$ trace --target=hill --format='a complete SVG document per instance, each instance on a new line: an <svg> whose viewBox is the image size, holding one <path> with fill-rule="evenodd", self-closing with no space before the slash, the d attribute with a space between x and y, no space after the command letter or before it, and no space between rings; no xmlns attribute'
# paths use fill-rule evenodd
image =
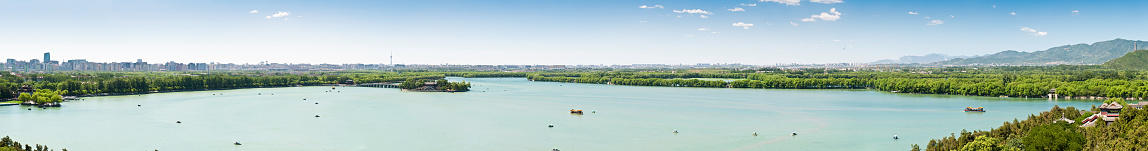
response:
<svg viewBox="0 0 1148 151"><path fill-rule="evenodd" d="M942 65L1035 65L1082 64L1100 64L1119 57L1132 51L1134 43L1140 43L1138 47L1143 48L1148 47L1148 43L1141 41L1135 41L1123 39L1115 39L1111 40L1098 42L1091 44L1084 44L1068 45L1050 48L1044 51L1022 52L1010 50L984 56L971 58L962 58L939 62L935 63Z"/></svg>
<svg viewBox="0 0 1148 151"><path fill-rule="evenodd" d="M1138 50L1128 53L1121 57L1114 59L1103 64L1103 66L1111 68L1124 69L1148 69L1148 50Z"/></svg>

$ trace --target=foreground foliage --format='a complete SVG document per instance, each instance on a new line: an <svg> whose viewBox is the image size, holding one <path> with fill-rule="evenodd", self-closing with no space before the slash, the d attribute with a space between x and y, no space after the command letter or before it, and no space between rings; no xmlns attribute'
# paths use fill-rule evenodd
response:
<svg viewBox="0 0 1148 151"><path fill-rule="evenodd" d="M1080 114L1082 110L1078 110L1072 107L1063 108L1055 107L1038 115L1030 115L1027 120L1006 122L998 128L987 131L961 132L957 135L953 135L939 139L930 140L925 150L930 151L971 150L984 151L1011 151L1028 150L1051 151L1088 150L1145 150L1144 146L1148 144L1148 116L1148 110L1138 109L1126 106L1120 112L1120 118L1111 124L1104 124L1102 120L1093 127L1080 127L1080 117L1072 125L1064 122L1052 123L1062 116L1068 118L1086 116L1099 111L1094 108L1090 110L1084 110L1085 114ZM921 150L920 146L913 145L911 150Z"/></svg>
<svg viewBox="0 0 1148 151"><path fill-rule="evenodd" d="M45 145L35 144L35 147L32 146L28 144L22 144L9 138L10 137L6 136L2 138L0 138L0 151L55 151L51 149L50 149ZM61 149L61 151L67 151L67 149Z"/></svg>

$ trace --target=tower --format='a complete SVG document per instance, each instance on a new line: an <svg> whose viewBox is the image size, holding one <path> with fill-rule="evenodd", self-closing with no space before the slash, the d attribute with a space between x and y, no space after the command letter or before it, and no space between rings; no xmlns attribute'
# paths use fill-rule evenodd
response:
<svg viewBox="0 0 1148 151"><path fill-rule="evenodd" d="M389 57L390 59L389 65L390 64L392 67L393 65L393 52L391 52Z"/></svg>
<svg viewBox="0 0 1148 151"><path fill-rule="evenodd" d="M44 54L44 58L43 60L45 63L50 61L50 52L45 52Z"/></svg>

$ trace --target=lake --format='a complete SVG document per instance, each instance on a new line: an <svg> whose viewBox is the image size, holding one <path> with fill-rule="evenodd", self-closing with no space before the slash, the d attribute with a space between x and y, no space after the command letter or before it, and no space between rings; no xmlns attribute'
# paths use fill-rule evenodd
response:
<svg viewBox="0 0 1148 151"><path fill-rule="evenodd" d="M346 87L326 87L318 86L162 93L125 96L91 97L64 103L64 107L28 110L22 106L0 106L0 135L7 135L22 143L47 144L54 149L85 150L153 150L170 151L213 150L218 151L245 150L511 150L540 151L558 148L564 151L595 150L908 150L911 144L927 145L929 139L940 138L965 129L971 130L996 128L1004 122L1049 110L1053 105L1087 107L1100 102L890 93L872 90L805 90L651 87L541 82L532 82L522 78L448 78L452 81L468 81L474 86L471 92L453 93L406 92L388 88ZM966 113L961 110L967 106L987 108L985 113ZM586 110L585 115L571 115L570 108ZM892 135L902 138L894 141Z"/></svg>

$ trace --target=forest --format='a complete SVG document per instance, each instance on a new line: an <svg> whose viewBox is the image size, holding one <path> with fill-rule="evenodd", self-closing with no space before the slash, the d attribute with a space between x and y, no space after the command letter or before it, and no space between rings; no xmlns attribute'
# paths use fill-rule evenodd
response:
<svg viewBox="0 0 1148 151"><path fill-rule="evenodd" d="M934 68L917 69L893 72L881 71L836 71L821 69L801 69L793 70L761 69L757 71L773 71L753 73L738 72L696 73L624 72L542 73L531 74L526 76L529 80L536 81L645 86L739 88L788 89L873 89L903 93L942 94L956 95L1025 97L1034 98L1045 97L1052 91L1062 97L1144 98L1148 96L1148 83L1146 74L1137 70L1116 70L1100 68L1095 66L1052 66L1048 67L997 67L980 69L968 67ZM712 78L741 79L728 82L720 80L701 80L692 78Z"/></svg>
<svg viewBox="0 0 1148 151"><path fill-rule="evenodd" d="M410 79L419 79L434 80L446 78L442 73L426 72L408 72L402 73L370 71L336 72L305 72L299 73L246 71L248 72L219 72L197 73L171 72L68 72L24 74L20 76L7 72L0 72L0 94L0 98L13 98L20 97L14 92L25 85L29 86L39 92L44 90L66 96L79 96L105 93L112 94L124 94L177 91L245 88L301 86L336 84L391 82L400 82ZM41 100L36 96L29 96L30 99ZM55 100L53 97L47 100Z"/></svg>
<svg viewBox="0 0 1148 151"><path fill-rule="evenodd" d="M1137 70L1117 70L1095 65L1063 65L1057 66L1003 67L985 67L907 68L891 70L788 69L775 68L737 69L623 70L573 71L553 70L529 72L467 71L442 71L410 70L403 72L365 71L310 72L274 72L260 71L192 73L176 72L67 72L26 74L21 78L0 71L0 91L0 98L18 97L11 92L26 84L38 89L51 90L66 96L108 93L133 93L265 87L300 86L331 84L399 82L410 80L436 80L448 77L487 78L502 77L523 77L532 81L643 86L773 89L873 89L892 92L909 93L1040 98L1054 92L1061 97L1090 97L1135 99L1148 97L1148 73ZM443 88L461 90L463 87L452 87L457 83L450 83Z"/></svg>

